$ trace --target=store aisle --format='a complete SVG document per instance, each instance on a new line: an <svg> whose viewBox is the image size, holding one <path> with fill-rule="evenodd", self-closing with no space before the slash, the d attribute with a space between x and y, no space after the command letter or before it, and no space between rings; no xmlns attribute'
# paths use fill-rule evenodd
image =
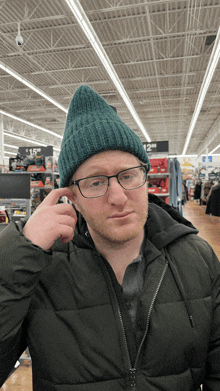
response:
<svg viewBox="0 0 220 391"><path fill-rule="evenodd" d="M192 201L188 201L186 205L183 206L183 213L184 217L191 221L194 225L199 231L199 235L206 240L213 248L220 261L220 217L211 217L205 214L206 206L201 206ZM1 390L6 391L32 391L31 366L20 366L2 387Z"/></svg>

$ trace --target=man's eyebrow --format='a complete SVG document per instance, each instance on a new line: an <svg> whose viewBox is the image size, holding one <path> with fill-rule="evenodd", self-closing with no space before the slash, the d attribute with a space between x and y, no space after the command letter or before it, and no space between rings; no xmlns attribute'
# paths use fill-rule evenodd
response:
<svg viewBox="0 0 220 391"><path fill-rule="evenodd" d="M90 170L90 172L86 172L84 176L82 176L79 178L77 178L77 179L93 177L94 176L107 176L107 172L102 171L101 167L99 170L95 170L91 172Z"/></svg>
<svg viewBox="0 0 220 391"><path fill-rule="evenodd" d="M107 171L103 172L101 167L98 168L90 171L91 172L86 172L85 175L81 176L76 178L74 174L73 178L71 180L71 181L87 178L95 176L105 176L107 175Z"/></svg>
<svg viewBox="0 0 220 391"><path fill-rule="evenodd" d="M92 168L91 171L87 173L86 172L86 176L94 176L103 175L107 175L107 170L102 169L104 168L99 167L99 168L93 170Z"/></svg>
<svg viewBox="0 0 220 391"><path fill-rule="evenodd" d="M99 167L95 168L95 166L93 170L93 168L90 169L92 170L83 177L86 178L84 177L101 176L107 176L111 174L108 174L108 169L104 169L103 167ZM119 172L135 167L133 166L129 164L129 165L126 166L126 165L120 168L115 169L115 174L119 173Z"/></svg>

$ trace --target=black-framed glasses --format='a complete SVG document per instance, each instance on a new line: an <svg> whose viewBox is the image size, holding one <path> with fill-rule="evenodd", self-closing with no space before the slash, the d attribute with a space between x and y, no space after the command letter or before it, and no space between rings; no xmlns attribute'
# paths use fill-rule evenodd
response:
<svg viewBox="0 0 220 391"><path fill-rule="evenodd" d="M144 164L139 166L120 171L117 175L108 176L104 175L100 175L88 177L77 180L71 181L70 186L77 185L82 196L86 198L94 198L103 196L107 193L109 186L109 180L115 177L120 185L121 185L123 189L128 190L132 190L141 187L146 183L147 179L147 174L149 170L148 168L149 166L148 164Z"/></svg>

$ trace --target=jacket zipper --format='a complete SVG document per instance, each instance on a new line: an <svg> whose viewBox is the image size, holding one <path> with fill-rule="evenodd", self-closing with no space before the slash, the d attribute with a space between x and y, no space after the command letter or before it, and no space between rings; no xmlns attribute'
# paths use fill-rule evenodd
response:
<svg viewBox="0 0 220 391"><path fill-rule="evenodd" d="M137 391L136 382L136 380L137 366L140 354L143 344L148 332L150 320L151 313L159 290L161 285L168 266L168 262L166 259L166 263L162 273L161 277L154 295L149 309L147 318L147 322L144 335L139 346L135 361L134 366L132 367L130 355L127 342L125 330L123 321L120 308L118 301L112 282L110 275L107 272L110 282L114 295L116 304L121 326L122 327L124 343L128 361L130 367L129 370L129 383L132 391Z"/></svg>
<svg viewBox="0 0 220 391"><path fill-rule="evenodd" d="M117 312L119 316L119 318L123 333L123 338L126 349L126 352L127 358L130 368L132 367L131 362L129 351L127 343L126 335L124 325L120 308L116 294L115 290L113 286L111 278L109 274L109 272L107 272L107 273L110 283L115 300L116 306L117 308Z"/></svg>
<svg viewBox="0 0 220 391"><path fill-rule="evenodd" d="M156 299L158 293L163 280L165 274L168 266L168 262L166 259L166 263L163 270L161 277L154 295L148 312L147 323L146 325L145 332L142 339L140 344L139 347L136 358L134 366L134 368L137 368L137 365L140 354L143 344L148 332L150 320L151 313Z"/></svg>

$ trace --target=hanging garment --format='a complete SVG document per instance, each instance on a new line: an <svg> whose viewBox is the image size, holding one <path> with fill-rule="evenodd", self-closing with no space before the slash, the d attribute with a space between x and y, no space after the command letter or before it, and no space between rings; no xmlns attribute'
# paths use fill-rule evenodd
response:
<svg viewBox="0 0 220 391"><path fill-rule="evenodd" d="M209 198L206 210L206 214L210 214L214 216L220 216L220 182L219 184L212 187L212 191Z"/></svg>
<svg viewBox="0 0 220 391"><path fill-rule="evenodd" d="M175 163L173 159L169 159L168 162L168 170L170 174L169 178L170 200L170 205L174 207L175 208L177 208L177 195L176 178L176 172Z"/></svg>
<svg viewBox="0 0 220 391"><path fill-rule="evenodd" d="M199 200L201 196L201 181L200 183L196 183L194 193L194 198L195 200Z"/></svg>

